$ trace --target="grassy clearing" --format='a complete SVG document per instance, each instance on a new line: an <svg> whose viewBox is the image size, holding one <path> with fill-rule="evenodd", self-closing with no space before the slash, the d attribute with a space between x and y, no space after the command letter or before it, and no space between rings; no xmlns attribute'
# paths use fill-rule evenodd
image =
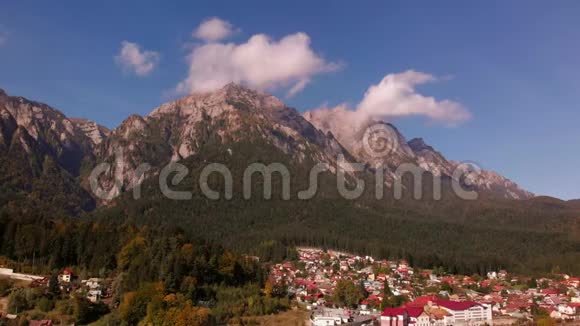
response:
<svg viewBox="0 0 580 326"><path fill-rule="evenodd" d="M249 317L243 318L244 325L269 325L292 326L304 326L309 325L308 322L309 312L303 309L294 309L285 312L273 315L257 317Z"/></svg>

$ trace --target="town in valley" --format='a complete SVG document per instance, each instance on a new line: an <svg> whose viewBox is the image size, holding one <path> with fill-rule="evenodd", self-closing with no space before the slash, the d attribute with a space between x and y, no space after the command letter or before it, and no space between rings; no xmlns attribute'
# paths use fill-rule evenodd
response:
<svg viewBox="0 0 580 326"><path fill-rule="evenodd" d="M310 311L311 325L368 324L387 326L412 324L417 326L478 325L502 325L563 322L580 322L580 278L564 274L554 274L549 277L534 278L511 274L505 270L491 271L484 275L455 275L446 273L443 269L415 269L404 261L378 260L368 256L360 256L329 250L300 248L298 261L272 265L270 279L274 286L280 287Z"/></svg>

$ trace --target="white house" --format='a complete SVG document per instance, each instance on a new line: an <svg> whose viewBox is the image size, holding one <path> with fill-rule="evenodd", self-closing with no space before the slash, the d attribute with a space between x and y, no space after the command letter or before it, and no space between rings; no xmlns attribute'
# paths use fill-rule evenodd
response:
<svg viewBox="0 0 580 326"><path fill-rule="evenodd" d="M68 283L70 283L74 275L72 270L68 269L64 269L62 273L58 277L59 282Z"/></svg>
<svg viewBox="0 0 580 326"><path fill-rule="evenodd" d="M311 318L311 326L322 326L339 325L348 323L352 321L349 313L342 309L330 309L324 308L316 311L312 313Z"/></svg>
<svg viewBox="0 0 580 326"><path fill-rule="evenodd" d="M453 326L462 325L478 326L483 325L493 325L492 311L491 306L471 301L461 301L437 300L436 304L440 307L448 311L451 315L450 321Z"/></svg>
<svg viewBox="0 0 580 326"><path fill-rule="evenodd" d="M96 289L100 287L100 282L101 284L102 280L98 278L91 278L87 280L86 280L85 284L88 288L92 289Z"/></svg>
<svg viewBox="0 0 580 326"><path fill-rule="evenodd" d="M98 302L101 298L102 296L102 292L99 288L99 290L95 290L89 290L87 297L88 300L94 303Z"/></svg>

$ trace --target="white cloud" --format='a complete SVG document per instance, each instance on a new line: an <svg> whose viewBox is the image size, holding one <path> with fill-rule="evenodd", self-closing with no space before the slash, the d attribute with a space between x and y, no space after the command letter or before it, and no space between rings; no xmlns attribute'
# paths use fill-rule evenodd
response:
<svg viewBox="0 0 580 326"><path fill-rule="evenodd" d="M126 41L121 42L121 49L119 54L115 58L115 62L121 66L127 71L130 71L134 73L138 76L145 76L151 73L159 63L160 57L159 53L152 51L142 50L138 44Z"/></svg>
<svg viewBox="0 0 580 326"><path fill-rule="evenodd" d="M426 116L429 120L449 125L455 125L463 122L471 118L471 114L460 103L446 99L440 100L420 94L415 89L417 85L435 81L439 79L432 75L411 70L402 73L386 75L378 84L369 87L360 103L352 110L345 103L335 108L321 107L305 114L307 118L320 124L326 124L328 128L323 129L339 130L348 134L353 132L361 125L371 120L390 120L394 118L413 116Z"/></svg>
<svg viewBox="0 0 580 326"><path fill-rule="evenodd" d="M200 39L204 40L208 42L213 42L221 40L231 36L234 32L233 26L228 22L217 17L213 17L202 22L197 29L193 32L193 36Z"/></svg>
<svg viewBox="0 0 580 326"><path fill-rule="evenodd" d="M340 68L339 64L327 62L321 56L314 52L310 45L310 37L304 33L295 33L284 37L277 41L263 34L254 35L246 42L241 44L227 43L209 43L194 48L188 58L189 62L189 76L177 86L177 92L182 93L211 91L220 88L230 82L242 83L254 88L263 89L271 89L279 87L289 87L288 95L293 95L302 90L310 81L314 75L334 71Z"/></svg>
<svg viewBox="0 0 580 326"><path fill-rule="evenodd" d="M356 112L350 108L349 104L343 103L335 107L328 107L328 105L324 104L318 108L304 113L304 117L319 129L325 132L331 131L344 145L348 145L354 138L355 133L360 129L360 124L356 122L359 118Z"/></svg>
<svg viewBox="0 0 580 326"><path fill-rule="evenodd" d="M415 86L436 81L437 77L425 73L409 70L402 73L386 75L380 83L376 85L372 85L365 94L363 99L359 104L356 110L362 117L381 118L393 118L409 116L425 116L434 121L452 125L466 121L471 117L470 113L459 103L449 100L438 100L433 97L425 96L416 92Z"/></svg>

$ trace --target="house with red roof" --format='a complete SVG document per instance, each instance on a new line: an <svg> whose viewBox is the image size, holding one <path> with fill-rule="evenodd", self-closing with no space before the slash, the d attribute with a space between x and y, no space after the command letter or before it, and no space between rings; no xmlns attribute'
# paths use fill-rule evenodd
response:
<svg viewBox="0 0 580 326"><path fill-rule="evenodd" d="M380 326L398 326L413 325L417 325L419 316L423 314L424 311L423 307L399 307L395 308L386 308L381 315L380 320Z"/></svg>
<svg viewBox="0 0 580 326"><path fill-rule="evenodd" d="M70 283L74 277L74 273L72 269L67 268L66 267L58 277L59 282L66 283Z"/></svg>
<svg viewBox="0 0 580 326"><path fill-rule="evenodd" d="M580 283L580 278L576 277L571 277L567 279L566 282L569 286L576 287L576 288L579 287Z"/></svg>
<svg viewBox="0 0 580 326"><path fill-rule="evenodd" d="M487 279L482 281L481 280L480 285L482 287L489 287L492 283L492 281Z"/></svg>
<svg viewBox="0 0 580 326"><path fill-rule="evenodd" d="M559 296L557 295L552 294L550 295L545 296L543 302L551 306L556 306L562 303L562 302Z"/></svg>
<svg viewBox="0 0 580 326"><path fill-rule="evenodd" d="M406 325L425 326L446 326L469 325L480 326L493 324L491 306L472 301L463 301L441 300L431 296L422 296L403 306L396 308L388 308L384 310L381 316L381 326L402 326Z"/></svg>
<svg viewBox="0 0 580 326"><path fill-rule="evenodd" d="M494 285L493 287L493 291L500 292L505 289L505 287L501 285Z"/></svg>
<svg viewBox="0 0 580 326"><path fill-rule="evenodd" d="M418 321L418 326L441 326L452 325L452 314L446 310L438 306L426 306L422 315L419 316Z"/></svg>
<svg viewBox="0 0 580 326"><path fill-rule="evenodd" d="M540 292L544 295L558 295L559 293L560 292L556 289L544 289Z"/></svg>
<svg viewBox="0 0 580 326"><path fill-rule="evenodd" d="M419 296L412 301L407 303L405 306L410 307L423 307L427 305L431 302L431 303L436 301L437 297L433 295L426 295L424 296Z"/></svg>
<svg viewBox="0 0 580 326"><path fill-rule="evenodd" d="M441 277L440 279L441 283L447 283L452 286L455 285L456 281L455 278L451 277Z"/></svg>
<svg viewBox="0 0 580 326"><path fill-rule="evenodd" d="M469 277L465 277L463 281L463 285L465 286L466 285L473 285L477 284L474 280Z"/></svg>

